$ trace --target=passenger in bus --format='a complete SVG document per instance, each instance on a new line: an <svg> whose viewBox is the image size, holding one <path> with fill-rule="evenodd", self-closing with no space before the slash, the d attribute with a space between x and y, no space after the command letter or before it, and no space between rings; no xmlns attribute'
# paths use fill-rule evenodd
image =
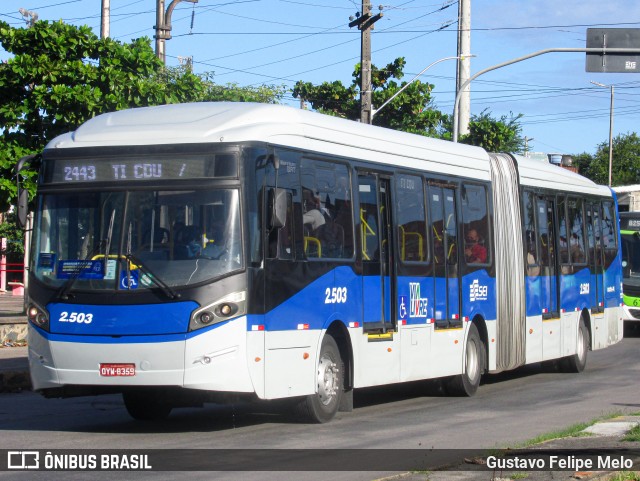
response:
<svg viewBox="0 0 640 481"><path fill-rule="evenodd" d="M581 247L577 233L572 233L570 240L570 249L571 259L573 263L581 264L585 263L586 259L585 255Z"/></svg>
<svg viewBox="0 0 640 481"><path fill-rule="evenodd" d="M527 250L527 275L531 277L535 277L539 276L540 272L540 267L537 263L535 252L535 247L533 244L529 244Z"/></svg>
<svg viewBox="0 0 640 481"><path fill-rule="evenodd" d="M487 258L487 252L486 247L482 245L480 237L476 229L471 229L466 232L465 241L465 259L468 264L481 263L485 263Z"/></svg>
<svg viewBox="0 0 640 481"><path fill-rule="evenodd" d="M326 223L325 217L321 210L320 198L309 189L303 189L303 206L304 210L303 217L303 222L306 227L307 225L312 232Z"/></svg>

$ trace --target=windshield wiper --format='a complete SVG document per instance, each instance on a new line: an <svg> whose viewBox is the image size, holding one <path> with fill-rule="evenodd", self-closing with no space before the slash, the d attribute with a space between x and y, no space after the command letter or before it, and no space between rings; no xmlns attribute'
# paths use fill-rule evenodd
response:
<svg viewBox="0 0 640 481"><path fill-rule="evenodd" d="M140 259L131 253L128 253L124 256L128 263L132 263L138 266L143 274L147 274L149 279L153 281L163 292L168 298L172 299L178 299L182 296L174 290L165 282L158 276Z"/></svg>

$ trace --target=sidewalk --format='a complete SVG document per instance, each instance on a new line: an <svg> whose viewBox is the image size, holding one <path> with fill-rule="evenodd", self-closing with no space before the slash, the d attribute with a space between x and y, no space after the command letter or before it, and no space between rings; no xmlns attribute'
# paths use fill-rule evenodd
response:
<svg viewBox="0 0 640 481"><path fill-rule="evenodd" d="M0 293L0 392L13 392L31 388L28 366L26 341L27 331L27 320L23 311L24 296L13 296L11 292Z"/></svg>

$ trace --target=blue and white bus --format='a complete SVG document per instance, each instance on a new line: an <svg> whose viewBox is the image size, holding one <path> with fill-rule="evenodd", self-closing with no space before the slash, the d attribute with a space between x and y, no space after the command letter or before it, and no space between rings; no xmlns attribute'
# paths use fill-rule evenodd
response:
<svg viewBox="0 0 640 481"><path fill-rule="evenodd" d="M612 345L622 338L621 295L622 272L615 197L610 190L557 166L276 105L241 103L201 103L133 109L101 115L50 142L42 152L29 279L29 357L33 388L50 398L121 392L130 415L138 419L163 419L176 407L244 398L269 400L287 398L312 422L328 422L339 410L352 410L353 389L441 377L451 395L474 395L483 375L543 361L556 362L564 371L583 371L588 351Z"/></svg>

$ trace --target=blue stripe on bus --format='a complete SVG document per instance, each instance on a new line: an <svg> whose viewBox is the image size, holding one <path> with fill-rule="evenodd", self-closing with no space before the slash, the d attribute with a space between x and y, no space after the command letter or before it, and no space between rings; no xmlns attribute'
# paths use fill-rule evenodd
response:
<svg viewBox="0 0 640 481"><path fill-rule="evenodd" d="M200 306L194 301L186 301L173 303L134 305L81 305L61 303L51 303L46 306L50 316L50 330L52 334L87 335L107 336L120 335L150 335L183 334L188 331L191 313Z"/></svg>
<svg viewBox="0 0 640 481"><path fill-rule="evenodd" d="M90 343L140 343L185 341L215 329L233 320L188 332L189 320L192 312L199 307L194 301L148 305L135 305L83 306L60 303L48 304L51 317L51 333L33 326L41 335L51 341ZM317 330L323 329L336 319L347 325L352 322L362 326L363 303L370 303L370 309L375 309L380 300L379 295L363 295L363 286L369 285L366 280L355 274L350 266L340 266L319 278L283 303L264 315L250 315L246 317L248 331L261 330L268 331ZM444 319L443 313L433 301L435 296L442 299L445 295L445 279L429 277L400 277L397 281L397 318L407 325L428 323L431 319ZM462 312L449 312L471 320L477 315L488 321L496 319L495 280L484 269L465 276L461 280ZM590 283L590 290L595 289L588 268L575 274L560 276L562 308L568 311L590 307L591 292L581 294L581 285ZM537 284L556 280L541 276L527 279L527 316L540 316L545 302L534 291L540 288ZM615 289L604 293L605 307L616 307L619 303L619 287L614 283ZM83 322L69 322L71 312L84 314ZM88 313L93 315L90 323L86 323ZM605 271L604 285L610 284ZM65 311L67 322L61 320Z"/></svg>

